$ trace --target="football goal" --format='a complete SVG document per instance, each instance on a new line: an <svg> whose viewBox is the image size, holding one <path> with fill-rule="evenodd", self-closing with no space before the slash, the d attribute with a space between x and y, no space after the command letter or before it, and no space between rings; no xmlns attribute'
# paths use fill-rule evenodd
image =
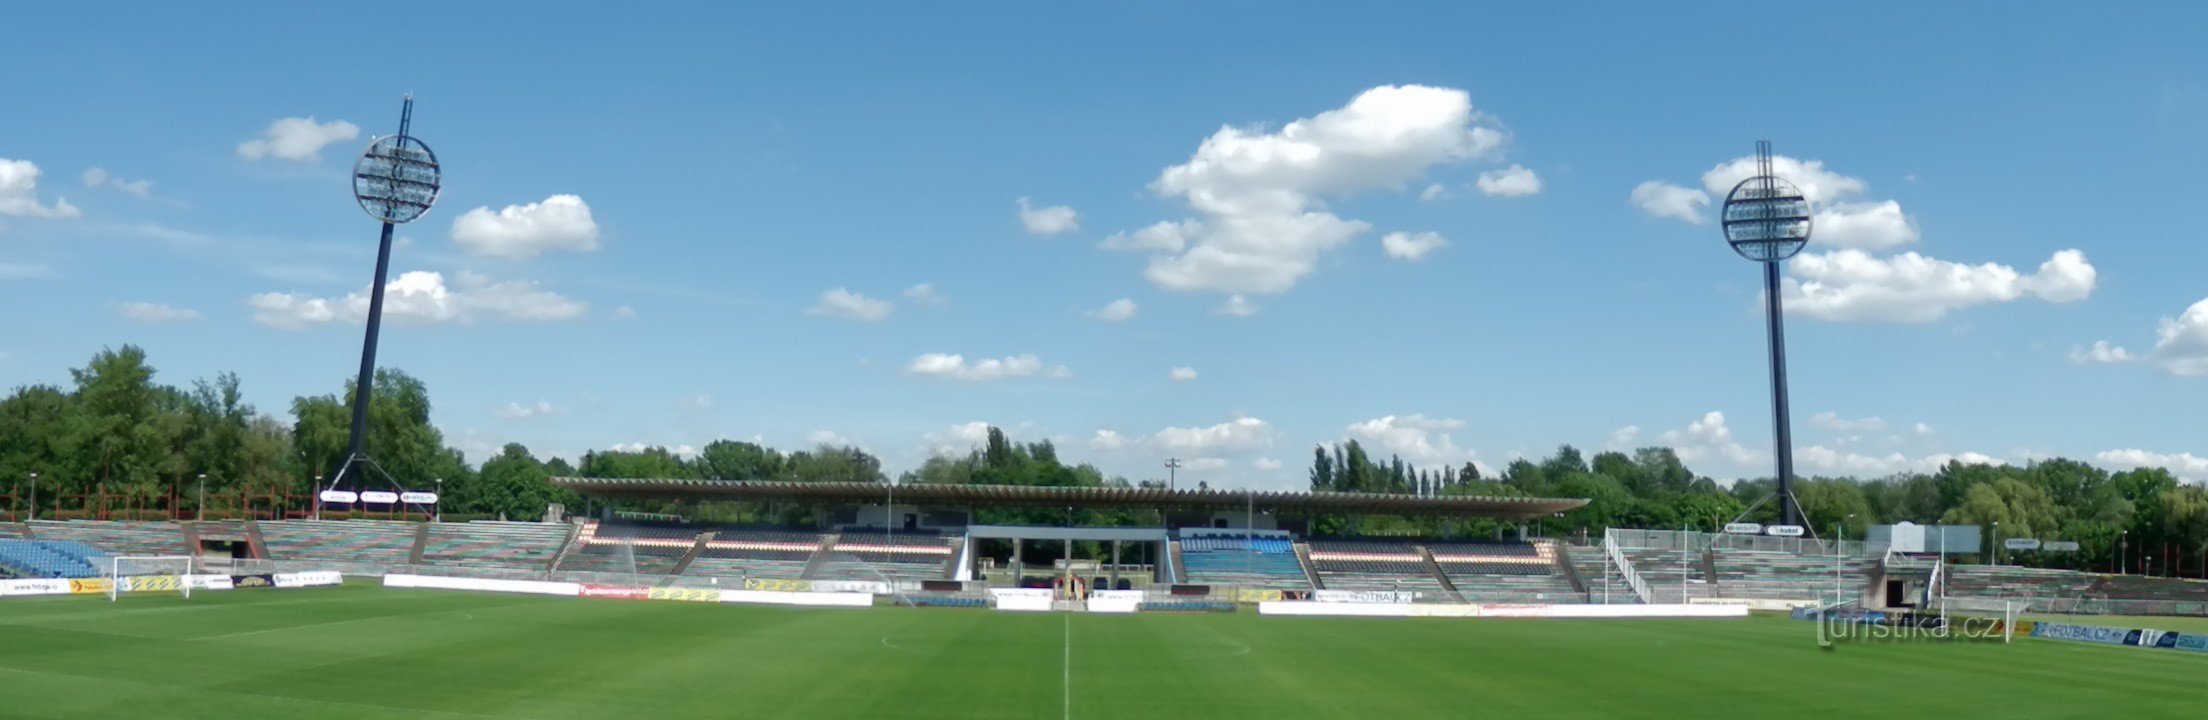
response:
<svg viewBox="0 0 2208 720"><path fill-rule="evenodd" d="M117 600L125 592L175 592L186 598L190 597L191 585L190 581L196 567L196 560L189 556L118 556L111 559L107 590L111 601Z"/></svg>

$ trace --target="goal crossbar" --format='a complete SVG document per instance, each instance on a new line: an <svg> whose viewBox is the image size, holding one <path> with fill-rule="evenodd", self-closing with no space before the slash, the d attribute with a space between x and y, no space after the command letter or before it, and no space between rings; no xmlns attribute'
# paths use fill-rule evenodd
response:
<svg viewBox="0 0 2208 720"><path fill-rule="evenodd" d="M163 556L116 556L111 558L108 579L107 593L111 601L118 600L122 593L134 591L173 591L188 599L191 591L191 580L198 566L197 558L181 555Z"/></svg>

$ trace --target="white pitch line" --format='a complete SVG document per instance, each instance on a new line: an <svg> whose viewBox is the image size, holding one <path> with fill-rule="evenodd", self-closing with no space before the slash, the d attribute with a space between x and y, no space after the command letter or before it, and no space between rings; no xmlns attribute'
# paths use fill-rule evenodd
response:
<svg viewBox="0 0 2208 720"><path fill-rule="evenodd" d="M1070 613L1062 616L1064 620L1064 632L1063 689L1064 706L1063 711L1063 717L1067 720L1071 719L1070 697Z"/></svg>

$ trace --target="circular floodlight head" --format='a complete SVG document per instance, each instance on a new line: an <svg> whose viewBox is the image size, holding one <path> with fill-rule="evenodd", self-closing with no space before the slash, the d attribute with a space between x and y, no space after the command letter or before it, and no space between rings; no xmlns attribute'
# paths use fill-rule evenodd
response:
<svg viewBox="0 0 2208 720"><path fill-rule="evenodd" d="M1724 235L1734 250L1743 257L1758 262L1779 262L1790 258L1800 251L1811 235L1811 212L1809 203L1801 191L1790 183L1775 176L1761 175L1741 181L1728 195L1721 212Z"/></svg>
<svg viewBox="0 0 2208 720"><path fill-rule="evenodd" d="M415 220L427 213L437 198L440 189L441 173L434 153L418 139L403 134L379 139L370 145L356 164L354 171L354 190L359 203L369 215L384 223L401 224Z"/></svg>

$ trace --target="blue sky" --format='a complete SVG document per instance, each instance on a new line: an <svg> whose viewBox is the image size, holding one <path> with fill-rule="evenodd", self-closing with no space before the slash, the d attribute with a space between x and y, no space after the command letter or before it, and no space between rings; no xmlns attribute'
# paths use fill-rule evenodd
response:
<svg viewBox="0 0 2208 720"><path fill-rule="evenodd" d="M402 227L381 361L427 380L448 439L477 459L507 440L560 456L626 443L698 447L716 438L855 442L896 470L971 445L980 422L1059 442L1065 455L1140 479L1173 455L1214 485L1301 486L1312 444L1353 437L1416 462L1501 464L1569 442L1589 450L1673 443L1698 471L1727 479L1768 471L1770 436L1757 268L1727 250L1710 218L1734 162L1767 137L1819 203L1819 238L1787 271L1798 466L1802 472L1875 475L1961 458L2018 461L2061 454L2120 468L2149 462L2208 479L2208 251L2191 210L2208 186L2208 60L2196 43L2208 9L2168 2L2120 13L2050 4L1594 6L1187 4L650 5L642 11L563 3L94 8L52 3L14 9L9 104L0 130L0 381L59 383L99 347L140 343L172 384L235 369L264 410L343 387L356 360L376 228L349 197L349 164L373 134L393 132L401 93L417 96L415 131L445 162L446 191L428 217Z"/></svg>

